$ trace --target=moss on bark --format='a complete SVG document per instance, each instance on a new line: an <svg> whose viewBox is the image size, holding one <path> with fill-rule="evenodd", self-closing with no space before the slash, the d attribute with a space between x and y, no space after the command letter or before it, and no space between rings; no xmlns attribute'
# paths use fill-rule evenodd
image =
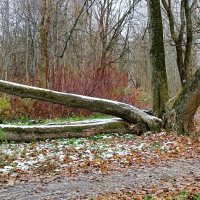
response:
<svg viewBox="0 0 200 200"><path fill-rule="evenodd" d="M168 121L169 125L171 123L176 131L180 133L185 133L189 134L191 132L195 131L193 122L194 116L197 110L200 105L200 69L198 69L193 77L188 83L178 96L174 104L173 103L171 118L170 117Z"/></svg>
<svg viewBox="0 0 200 200"><path fill-rule="evenodd" d="M150 34L151 48L150 52L152 69L152 88L153 106L153 110L156 115L156 116L161 118L165 111L165 103L167 102L168 98L168 88L166 71L165 62L165 56L163 38L163 30L161 13L160 6L160 1L158 0L149 0L148 2L149 14L149 21L150 27L149 32Z"/></svg>

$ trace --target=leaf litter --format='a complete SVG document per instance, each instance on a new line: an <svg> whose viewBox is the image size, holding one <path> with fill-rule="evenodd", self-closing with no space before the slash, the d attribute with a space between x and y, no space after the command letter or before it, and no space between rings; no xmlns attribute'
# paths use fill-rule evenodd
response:
<svg viewBox="0 0 200 200"><path fill-rule="evenodd" d="M176 160L188 160L195 159L199 160L200 156L200 140L199 136L190 137L186 136L180 136L168 133L164 131L156 134L137 136L129 134L113 134L99 135L89 138L49 140L29 143L21 143L15 144L9 143L1 144L0 153L0 186L4 187L13 186L19 183L24 183L42 180L48 182L65 177L78 177L82 175L92 174L96 176L105 176L114 173L121 173L125 170L143 169L144 170L154 166L164 166L168 162L176 162ZM200 169L199 172L191 175L174 183L166 181L168 190L166 191L158 185L151 184L139 189L137 188L127 189L100 195L95 198L100 199L108 199L112 196L113 199L133 199L146 198L146 195L155 193L160 196L167 192L168 196L173 195L177 195L182 191L188 191L196 194L200 194ZM82 196L80 199L84 199Z"/></svg>

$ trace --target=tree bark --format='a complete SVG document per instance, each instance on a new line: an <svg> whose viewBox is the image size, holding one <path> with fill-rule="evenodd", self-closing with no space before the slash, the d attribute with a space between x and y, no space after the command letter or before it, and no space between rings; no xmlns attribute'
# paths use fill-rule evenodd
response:
<svg viewBox="0 0 200 200"><path fill-rule="evenodd" d="M39 27L40 39L40 54L39 73L39 86L42 87L47 88L48 84L48 45L48 41L49 29L51 17L51 0L42 0L41 16L40 29Z"/></svg>
<svg viewBox="0 0 200 200"><path fill-rule="evenodd" d="M162 117L165 111L165 103L167 102L168 98L168 88L166 71L165 62L165 56L163 38L163 30L161 13L160 6L160 1L158 0L149 0L148 2L149 18L149 31L151 46L150 54L152 69L152 86L153 106L153 110L157 117Z"/></svg>
<svg viewBox="0 0 200 200"><path fill-rule="evenodd" d="M0 125L0 127L4 134L0 138L0 140L20 141L31 142L29 141L40 140L51 139L79 137L90 137L100 133L137 133L138 129L135 127L131 126L131 124L125 122L118 118L112 118L110 119L92 120L72 122L71 123L67 122L63 124L53 124L28 126L6 125Z"/></svg>
<svg viewBox="0 0 200 200"><path fill-rule="evenodd" d="M185 15L186 21L186 42L185 57L184 61L186 72L186 79L187 81L191 79L192 75L192 51L193 35L193 31L192 14L192 5L190 8L189 3L189 1L188 0L184 0Z"/></svg>
<svg viewBox="0 0 200 200"><path fill-rule="evenodd" d="M186 133L188 134L194 131L195 131L194 123L193 122L194 116L197 110L200 105L200 69L198 69L195 74L185 87L181 92L173 105L171 115L168 120L168 125L170 125L170 129L173 129L179 133Z"/></svg>
<svg viewBox="0 0 200 200"><path fill-rule="evenodd" d="M41 100L50 102L62 105L66 107L86 109L94 112L98 112L110 115L119 117L129 122L136 124L140 124L141 131L149 131L147 130L155 131L159 131L162 126L162 120L156 117L150 115L135 107L128 104L110 100L79 95L54 91L40 88L18 84L6 81L0 80L0 91L10 94L19 96L23 98L29 98Z"/></svg>

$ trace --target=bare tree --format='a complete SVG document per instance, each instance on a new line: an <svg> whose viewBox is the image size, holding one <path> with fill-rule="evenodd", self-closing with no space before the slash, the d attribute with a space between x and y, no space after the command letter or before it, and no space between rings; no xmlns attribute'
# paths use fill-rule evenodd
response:
<svg viewBox="0 0 200 200"><path fill-rule="evenodd" d="M129 28L126 30L128 30L124 38L122 37L122 30L124 29L126 25L130 22L128 17L133 11L135 7L139 1L135 0L131 2L127 2L124 6L124 1L120 1L118 4L119 7L116 7L116 2L113 0L101 0L96 2L96 7L97 5L95 12L96 19L98 23L98 29L100 44L101 53L100 58L100 66L99 70L101 70L102 74L106 67L113 63L117 62L119 58L120 59L121 59L126 50L127 46L127 43L129 39ZM115 50L120 50L119 43L122 47L120 52L117 56ZM118 12L114 13L116 9ZM125 11L122 12L123 8ZM125 40L123 42L122 38Z"/></svg>
<svg viewBox="0 0 200 200"><path fill-rule="evenodd" d="M165 10L168 18L171 37L175 46L176 50L176 54L177 64L178 67L181 80L182 86L184 86L186 82L190 79L193 73L192 64L192 55L193 35L193 19L192 14L197 1L193 0L191 4L190 5L189 0L181 0L180 5L177 6L180 8L179 15L180 19L177 19L174 14L175 10L175 3L170 0L162 0L162 3Z"/></svg>
<svg viewBox="0 0 200 200"><path fill-rule="evenodd" d="M48 69L49 65L48 58L48 44L49 28L51 20L52 4L51 0L42 0L41 3L41 18L39 32L40 30L40 58L39 69L40 81L39 85L42 87L48 87Z"/></svg>

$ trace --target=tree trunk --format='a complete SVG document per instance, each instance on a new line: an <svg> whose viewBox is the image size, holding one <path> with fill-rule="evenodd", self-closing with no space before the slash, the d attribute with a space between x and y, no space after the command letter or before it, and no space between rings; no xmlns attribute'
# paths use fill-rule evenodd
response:
<svg viewBox="0 0 200 200"><path fill-rule="evenodd" d="M186 80L189 81L191 79L192 75L192 55L193 31L192 14L192 7L189 6L189 2L188 0L184 0L185 11L186 25L186 42L185 57L184 61L186 72Z"/></svg>
<svg viewBox="0 0 200 200"><path fill-rule="evenodd" d="M180 76L182 88L185 86L186 82L186 71L183 60L183 50L181 42L177 42L176 45L176 53L177 59L176 57L177 63L177 64Z"/></svg>
<svg viewBox="0 0 200 200"><path fill-rule="evenodd" d="M133 127L128 123L125 122L118 118L112 118L110 119L92 120L72 122L71 123L67 122L63 124L54 124L40 125L28 126L6 125L0 125L1 130L6 134L0 135L0 140L23 141L28 142L36 140L55 139L61 138L82 137L90 137L97 134L102 133L137 133L137 127Z"/></svg>
<svg viewBox="0 0 200 200"><path fill-rule="evenodd" d="M45 89L18 84L0 80L0 91L10 94L19 96L23 98L31 98L50 102L62 105L66 107L86 109L94 112L98 112L110 115L119 117L129 122L136 124L140 124L141 131L147 131L149 130L154 131L159 131L162 125L162 120L156 117L152 116L133 106L115 101L105 99L89 97L90 96L85 96L73 94L59 92Z"/></svg>
<svg viewBox="0 0 200 200"><path fill-rule="evenodd" d="M168 88L166 71L165 62L165 56L163 38L163 30L161 13L160 8L160 1L158 0L149 0L148 2L149 18L149 31L151 46L150 54L151 58L152 72L152 86L153 106L153 110L156 115L157 116L161 118L165 111L165 103L167 102L168 98Z"/></svg>
<svg viewBox="0 0 200 200"><path fill-rule="evenodd" d="M182 91L176 100L172 108L173 109L171 115L171 116L168 120L168 124L170 125L170 129L174 129L175 130L179 133L186 133L188 134L194 131L195 131L194 123L193 122L194 116L197 110L200 105L200 69L198 69L195 74Z"/></svg>
<svg viewBox="0 0 200 200"><path fill-rule="evenodd" d="M42 87L47 88L48 84L48 45L48 39L50 22L51 14L51 0L46 0L42 0L42 6L40 28L39 32L40 34L40 54L39 73L39 86Z"/></svg>

